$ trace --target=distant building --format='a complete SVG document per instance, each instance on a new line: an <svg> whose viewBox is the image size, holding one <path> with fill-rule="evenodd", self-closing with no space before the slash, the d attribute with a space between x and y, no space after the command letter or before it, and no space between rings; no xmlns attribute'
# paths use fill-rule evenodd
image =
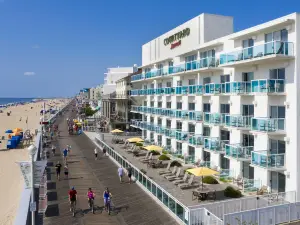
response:
<svg viewBox="0 0 300 225"><path fill-rule="evenodd" d="M90 88L89 92L89 96L91 100L100 100L102 91L103 91L103 85L98 85L98 86Z"/></svg>

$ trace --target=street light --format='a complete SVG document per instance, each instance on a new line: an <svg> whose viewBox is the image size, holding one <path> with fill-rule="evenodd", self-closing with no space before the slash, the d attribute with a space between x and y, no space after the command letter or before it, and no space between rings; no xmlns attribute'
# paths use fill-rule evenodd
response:
<svg viewBox="0 0 300 225"><path fill-rule="evenodd" d="M34 184L34 156L37 150L36 146L35 145L31 145L27 148L31 159L31 194L32 192L31 199L31 203L32 207L34 206L35 202ZM32 225L35 225L35 210L32 210Z"/></svg>

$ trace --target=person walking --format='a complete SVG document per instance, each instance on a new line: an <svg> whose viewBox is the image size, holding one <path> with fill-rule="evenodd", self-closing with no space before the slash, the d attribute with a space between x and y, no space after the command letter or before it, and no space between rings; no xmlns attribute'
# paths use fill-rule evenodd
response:
<svg viewBox="0 0 300 225"><path fill-rule="evenodd" d="M107 148L103 147L103 156L106 156L106 149Z"/></svg>
<svg viewBox="0 0 300 225"><path fill-rule="evenodd" d="M132 167L129 165L127 169L127 173L129 180L130 185L132 181L131 176L132 178Z"/></svg>
<svg viewBox="0 0 300 225"><path fill-rule="evenodd" d="M67 162L68 150L65 148L63 151L63 154L65 165Z"/></svg>
<svg viewBox="0 0 300 225"><path fill-rule="evenodd" d="M98 149L96 147L94 150L95 158L96 161L98 158Z"/></svg>
<svg viewBox="0 0 300 225"><path fill-rule="evenodd" d="M65 179L68 179L68 172L69 174L68 169L68 164L65 164L64 169Z"/></svg>
<svg viewBox="0 0 300 225"><path fill-rule="evenodd" d="M122 167L119 167L118 169L118 173L120 181L120 183L122 183L123 173L124 172Z"/></svg>
<svg viewBox="0 0 300 225"><path fill-rule="evenodd" d="M55 164L56 171L57 179L60 180L60 174L62 165L61 165L59 161L58 161L56 165Z"/></svg>

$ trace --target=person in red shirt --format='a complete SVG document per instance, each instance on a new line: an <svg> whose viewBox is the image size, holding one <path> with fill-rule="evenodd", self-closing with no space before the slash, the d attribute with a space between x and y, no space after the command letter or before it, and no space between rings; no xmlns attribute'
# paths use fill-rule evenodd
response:
<svg viewBox="0 0 300 225"><path fill-rule="evenodd" d="M72 187L68 194L69 194L70 210L71 212L72 210L72 204L74 204L74 208L75 208L77 199L77 192L74 187Z"/></svg>

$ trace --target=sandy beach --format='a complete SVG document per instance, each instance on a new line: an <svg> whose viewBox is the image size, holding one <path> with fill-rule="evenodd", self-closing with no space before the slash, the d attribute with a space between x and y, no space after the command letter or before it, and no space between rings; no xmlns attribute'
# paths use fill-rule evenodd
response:
<svg viewBox="0 0 300 225"><path fill-rule="evenodd" d="M20 196L24 186L24 182L18 165L14 162L21 161L25 161L29 160L29 157L27 149L18 149L6 150L6 140L1 140L3 144L0 144L0 178L1 182L0 187L0 225L9 225L14 224L14 219L20 200ZM23 105L13 106L3 109L3 113L0 113L0 139L3 135L7 140L8 136L5 132L7 129L22 128L24 131L29 129L31 133L35 133L35 129L39 129L39 122L41 117L40 112L43 106L43 102L36 102ZM57 107L61 107L66 104L66 100L57 99L53 100L45 100L46 110L52 106L53 108ZM11 116L7 116L7 112L11 111Z"/></svg>

